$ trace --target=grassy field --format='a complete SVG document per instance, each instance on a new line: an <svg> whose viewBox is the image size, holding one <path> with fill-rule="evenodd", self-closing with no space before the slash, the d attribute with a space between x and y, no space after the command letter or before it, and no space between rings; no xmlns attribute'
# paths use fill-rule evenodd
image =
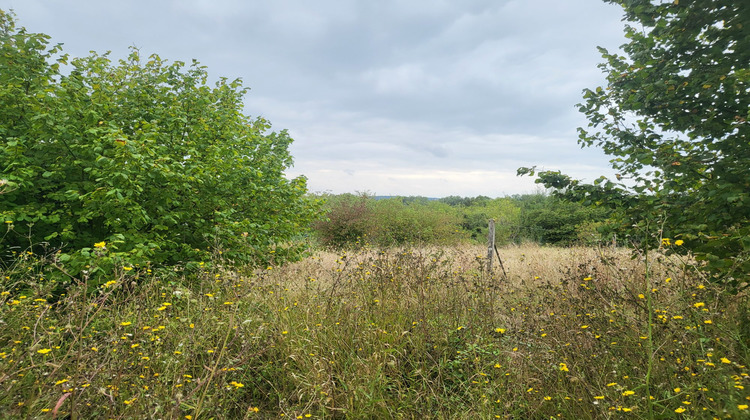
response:
<svg viewBox="0 0 750 420"><path fill-rule="evenodd" d="M29 255L2 271L4 289L0 293L0 412L3 418L331 418L741 418L750 415L750 312L747 295L730 296L702 279L689 262L652 253L631 258L631 251L621 249L509 247L499 250L508 275L484 273L483 247L377 250L340 253L319 252L296 264L242 273L222 269L221 260L208 261L191 270L166 273L126 267L94 293L86 293L86 284L74 286L55 303L49 303L55 285L43 280L51 260Z"/></svg>

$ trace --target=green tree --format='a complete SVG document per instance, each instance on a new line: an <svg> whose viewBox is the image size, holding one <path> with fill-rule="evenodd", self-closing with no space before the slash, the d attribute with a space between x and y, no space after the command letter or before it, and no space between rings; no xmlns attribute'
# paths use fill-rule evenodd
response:
<svg viewBox="0 0 750 420"><path fill-rule="evenodd" d="M270 124L262 118L252 119L241 112L246 89L239 80L222 79L209 87L207 70L195 61L188 66L181 62L168 63L154 55L144 60L135 48L127 59L113 64L106 54L72 59L60 53L60 46L48 47L49 37L17 28L14 16L0 10L0 179L5 180L0 216L17 234L7 234L0 247L23 248L45 242L63 250L63 260L77 251L106 243L106 252L119 252L134 263L172 263L206 258L206 253L218 249L231 261L257 264L294 258L302 251L291 239L315 217L315 203L306 197L306 180L302 177L288 180L283 173L293 162L287 148L292 141L286 131L270 132Z"/></svg>
<svg viewBox="0 0 750 420"><path fill-rule="evenodd" d="M601 223L606 219L608 211L603 208L592 207L559 199L558 197L539 194L523 196L518 199L521 206L520 215L520 237L544 244L571 245L580 241L579 237L581 226L593 223Z"/></svg>
<svg viewBox="0 0 750 420"><path fill-rule="evenodd" d="M617 180L599 179L593 185L583 184L557 172L540 172L538 182L561 191L568 197L611 206L619 210L628 227L633 224L657 226L662 237L682 238L711 269L729 284L736 286L748 281L750 244L750 66L750 2L730 0L676 0L667 2L654 0L605 0L624 7L627 43L622 46L625 56L600 49L606 62L599 66L607 75L607 86L584 90L584 102L578 106L590 121L588 129L579 129L581 146L597 145L614 158L610 162L617 173ZM533 173L533 169L521 168L518 173Z"/></svg>

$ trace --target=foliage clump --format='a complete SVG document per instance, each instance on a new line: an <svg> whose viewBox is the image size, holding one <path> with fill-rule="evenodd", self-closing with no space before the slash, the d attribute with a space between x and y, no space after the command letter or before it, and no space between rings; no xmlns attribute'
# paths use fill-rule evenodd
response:
<svg viewBox="0 0 750 420"><path fill-rule="evenodd" d="M169 63L155 55L145 58L134 48L128 58L114 63L107 54L76 58L61 54L61 45L49 47L49 37L17 28L13 15L0 10L0 179L4 180L0 219L10 228L0 245L1 254L44 244L61 251L60 261L68 263L69 274L75 275L87 262L95 244L136 264L196 261L208 256L209 249L220 250L228 261L256 264L268 262L272 253L276 262L298 257L301 250L289 242L314 218L315 204L306 197L306 178L286 179L283 172L293 163L288 148L292 140L286 131L271 133L269 121L244 115L242 100L248 89L238 80L221 79L210 87L206 69L196 61L189 65L179 62Z"/></svg>

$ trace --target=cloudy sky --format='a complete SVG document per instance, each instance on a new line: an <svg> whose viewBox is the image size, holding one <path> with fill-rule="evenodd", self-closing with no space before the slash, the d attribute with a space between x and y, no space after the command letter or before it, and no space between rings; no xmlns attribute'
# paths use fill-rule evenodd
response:
<svg viewBox="0 0 750 420"><path fill-rule="evenodd" d="M597 0L71 0L0 0L0 9L14 9L20 26L52 36L52 43L64 43L64 51L74 56L110 51L115 58L125 57L131 45L147 54L156 53L168 61L198 59L214 77L240 78L252 89L246 100L246 114L268 118L276 130L287 129L295 140L291 150L296 162L289 175L305 174L312 192L367 192L379 195L468 196L485 195L493 197L536 191L532 178L515 176L517 167L535 165L590 180L610 173L607 156L597 149L581 149L577 144L576 128L587 123L574 107L581 99L581 90L603 84L604 76L596 66L602 60L596 46L614 50L624 42L620 7Z"/></svg>

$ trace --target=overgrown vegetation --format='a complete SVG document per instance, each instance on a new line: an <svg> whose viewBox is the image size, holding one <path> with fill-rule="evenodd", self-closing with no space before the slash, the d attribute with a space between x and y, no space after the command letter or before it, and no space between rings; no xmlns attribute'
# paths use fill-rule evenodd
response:
<svg viewBox="0 0 750 420"><path fill-rule="evenodd" d="M313 232L322 245L337 248L355 247L370 244L381 246L418 245L441 245L478 242L486 244L488 219L496 219L496 242L501 245L529 241L542 244L569 245L580 243L594 244L611 240L612 234L608 219L609 211L602 208L593 208L576 203L565 202L555 197L540 193L493 199L486 197L448 197L437 200L423 197L396 197L381 199L366 195L343 194L338 196L324 196L326 217L313 223Z"/></svg>
<svg viewBox="0 0 750 420"><path fill-rule="evenodd" d="M20 258L14 270L3 273L14 284L36 284L33 290L4 289L0 294L0 410L5 418L193 418L407 418L428 416L434 418L590 418L641 417L741 418L750 405L750 323L747 296L729 296L703 278L690 262L654 252L632 260L625 250L582 248L542 248L527 245L500 249L509 275L505 280L483 271L482 247L377 250L365 248L357 252L319 253L300 263L261 270L247 276L219 269L221 261L208 261L189 276L157 274L142 269L123 272L90 294L81 283L54 305L47 302L51 286L39 279L38 267L50 263L30 255Z"/></svg>
<svg viewBox="0 0 750 420"><path fill-rule="evenodd" d="M0 10L0 218L5 222L0 241L0 412L4 418L424 418L742 418L750 414L750 307L747 291L747 157L739 142L747 137L747 70L736 65L750 50L740 48L746 7L714 1L653 3L644 0L623 2L629 19L650 28L644 34L629 28L631 61L607 53L610 89L587 91L583 109L603 135L582 132L583 143L598 142L617 156L615 166L638 181L633 189L603 180L596 186L584 186L558 173L541 173L541 179L564 197L592 202L607 199L615 213L541 194L501 198L375 198L364 195L307 197L303 178L287 181L281 174L290 163L287 133L272 134L265 120L250 120L237 111L244 91L239 82L220 81L213 89L206 86L206 71L199 65L167 64L154 55L144 64L137 52L115 66L105 55L69 60L43 36L16 29L13 18ZM505 274L486 272L483 243L487 219L496 218ZM300 262L282 265L302 256L304 227L310 225L320 246ZM601 246L614 233L629 233L629 249ZM636 128L620 129L627 111L642 116ZM326 217L312 222L321 197L327 202ZM732 66L720 65L717 53L730 53ZM690 139L663 137L674 128ZM541 247L537 244L578 244L591 246ZM669 112L689 110L672 122ZM60 64L71 65L70 75L59 72Z"/></svg>

